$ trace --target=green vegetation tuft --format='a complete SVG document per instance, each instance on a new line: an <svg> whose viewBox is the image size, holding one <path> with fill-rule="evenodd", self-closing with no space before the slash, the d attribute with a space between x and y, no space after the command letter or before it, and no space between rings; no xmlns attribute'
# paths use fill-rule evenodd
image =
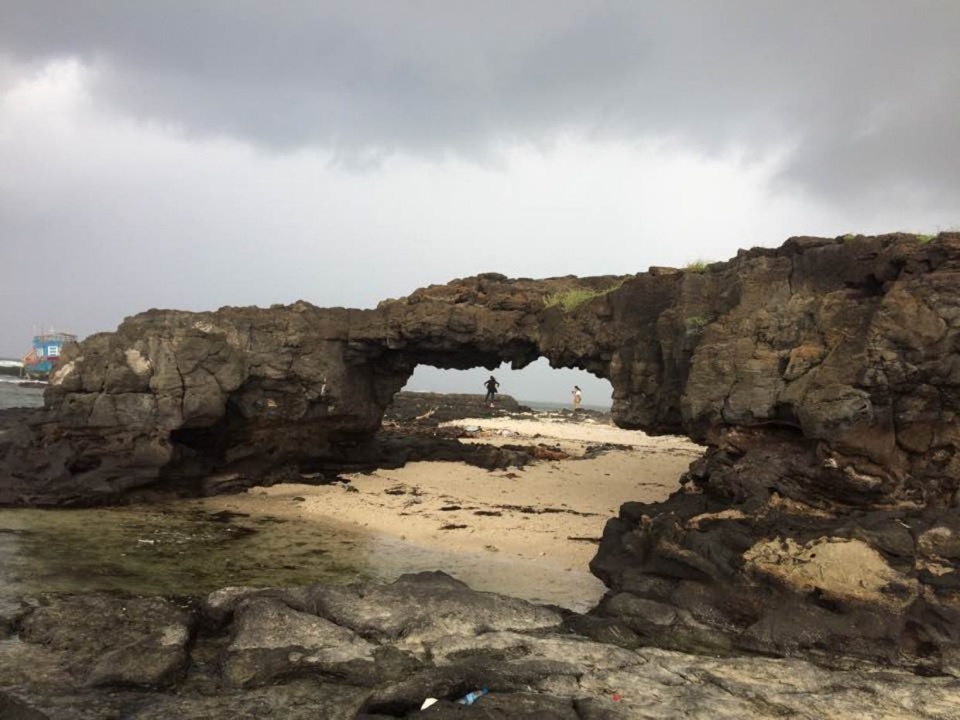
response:
<svg viewBox="0 0 960 720"><path fill-rule="evenodd" d="M844 241L848 241L854 239L857 235L853 233L848 233L844 235L843 234L842 238Z"/></svg>
<svg viewBox="0 0 960 720"><path fill-rule="evenodd" d="M607 288L601 289L578 288L550 294L544 298L544 304L545 308L559 306L564 312L568 312L595 298L606 294L620 287L625 280L622 280Z"/></svg>
<svg viewBox="0 0 960 720"><path fill-rule="evenodd" d="M703 333L705 327L709 324L709 320L702 316L691 316L686 318L685 324L687 332L698 335Z"/></svg>
<svg viewBox="0 0 960 720"><path fill-rule="evenodd" d="M608 291L584 289L574 289L570 290L551 294L545 298L545 307L560 306L566 313L594 298L606 293Z"/></svg>
<svg viewBox="0 0 960 720"><path fill-rule="evenodd" d="M708 261L701 259L697 259L687 264L684 269L689 272L703 273L707 271L709 263Z"/></svg>
<svg viewBox="0 0 960 720"><path fill-rule="evenodd" d="M922 244L926 244L930 242L937 236L933 234L916 234L917 240Z"/></svg>

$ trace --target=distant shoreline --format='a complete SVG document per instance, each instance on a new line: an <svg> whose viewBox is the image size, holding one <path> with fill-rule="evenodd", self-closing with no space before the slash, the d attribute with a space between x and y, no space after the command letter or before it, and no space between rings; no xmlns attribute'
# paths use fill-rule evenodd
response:
<svg viewBox="0 0 960 720"><path fill-rule="evenodd" d="M8 378L13 379L22 377L23 372L23 365L21 361L13 359L0 358L0 378Z"/></svg>
<svg viewBox="0 0 960 720"><path fill-rule="evenodd" d="M572 407L572 402L566 402L564 403L516 399L519 404L538 411L554 411L566 409L571 411ZM590 410L602 413L610 413L613 405L599 405L584 403L579 406L586 410Z"/></svg>

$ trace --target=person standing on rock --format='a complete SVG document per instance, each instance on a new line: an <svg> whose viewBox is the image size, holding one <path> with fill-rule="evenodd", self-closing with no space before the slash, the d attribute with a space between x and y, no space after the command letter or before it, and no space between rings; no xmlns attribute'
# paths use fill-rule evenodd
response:
<svg viewBox="0 0 960 720"><path fill-rule="evenodd" d="M492 374L489 379L484 384L487 390L485 401L492 403L494 400L499 388L499 383Z"/></svg>
<svg viewBox="0 0 960 720"><path fill-rule="evenodd" d="M573 410L579 409L582 401L582 392L579 386L575 385L572 392L573 400Z"/></svg>

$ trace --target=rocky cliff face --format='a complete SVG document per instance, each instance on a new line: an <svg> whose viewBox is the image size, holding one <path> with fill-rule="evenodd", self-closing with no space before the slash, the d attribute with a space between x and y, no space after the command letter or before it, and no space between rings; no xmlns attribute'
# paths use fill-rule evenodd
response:
<svg viewBox="0 0 960 720"><path fill-rule="evenodd" d="M787 652L836 650L939 670L960 667L960 527L957 516L960 458L956 416L960 399L960 234L946 233L928 243L908 235L833 239L792 238L778 249L753 249L699 272L661 269L626 277L513 280L490 274L426 288L372 310L320 309L304 303L268 309L226 308L209 314L153 310L126 320L115 333L97 335L68 351L47 393L45 412L8 414L0 438L0 504L95 503L162 492L211 492L378 462L372 439L384 410L420 362L447 368L494 367L505 359L520 367L543 355L556 367L581 367L612 381L614 418L619 425L655 433L683 433L710 446L707 456L690 470L683 491L661 505L626 505L608 527L593 569L612 590L591 628L634 642L685 643L694 635L707 644Z"/></svg>
<svg viewBox="0 0 960 720"><path fill-rule="evenodd" d="M775 252L745 253L705 276L699 297L711 298L696 348L682 360L688 368L678 404L685 430L710 446L684 479L685 490L660 505L627 504L607 526L601 550L590 566L612 589L595 617L599 633L616 628L634 641L684 646L694 635L709 648L736 647L785 653L850 653L936 671L960 672L960 525L956 501L960 480L957 436L960 257L955 234L925 246L900 236L832 241L797 237Z"/></svg>

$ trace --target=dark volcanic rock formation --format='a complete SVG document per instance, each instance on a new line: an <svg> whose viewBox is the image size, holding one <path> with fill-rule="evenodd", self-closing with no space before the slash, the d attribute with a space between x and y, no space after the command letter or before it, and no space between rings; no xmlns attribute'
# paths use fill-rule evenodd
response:
<svg viewBox="0 0 960 720"><path fill-rule="evenodd" d="M436 425L440 423L467 418L482 418L511 416L518 413L531 412L530 408L519 404L513 397L500 393L492 403L486 402L484 394L474 394L434 393L402 391L395 395L383 418L384 422L396 421L403 424L414 422L424 425Z"/></svg>
<svg viewBox="0 0 960 720"><path fill-rule="evenodd" d="M947 720L960 714L960 679L923 678L901 671L865 667L829 672L803 661L748 657L710 658L651 648L632 651L570 632L567 618L557 610L489 593L477 593L442 572L403 576L394 584L257 589L226 588L194 606L175 608L166 600L99 595L59 598L25 612L21 640L8 642L0 658L0 716L27 720L124 717L132 720L278 717L288 719L349 720L355 718L477 718L617 720L689 717L716 720L749 720L774 717L909 717L921 720ZM486 687L490 692L470 708L455 703L468 692ZM428 696L439 701L422 713L420 706ZM144 627L143 618L160 612L152 627ZM104 632L105 617L110 619L112 632Z"/></svg>
<svg viewBox="0 0 960 720"><path fill-rule="evenodd" d="M90 504L146 496L153 492L207 493L378 463L375 436L384 410L420 362L447 368L526 364L543 355L556 367L581 367L610 380L614 388L613 418L620 426L656 433L684 433L711 448L689 473L682 491L660 505L627 504L608 526L593 569L612 590L585 630L631 643L656 642L670 646L739 647L782 653L845 652L934 671L960 672L960 525L956 516L960 481L960 234L946 232L928 244L908 235L828 239L792 238L778 249L754 249L699 272L661 269L625 278L514 280L490 274L423 289L372 310L319 309L305 303L267 309L225 308L211 314L153 310L126 320L115 333L98 335L67 351L46 396L45 412L5 414L0 432L0 504Z"/></svg>
<svg viewBox="0 0 960 720"><path fill-rule="evenodd" d="M527 416L534 412L507 395L498 395L494 403L486 402L483 395L399 392L383 416L383 428L377 437L377 462L380 467L399 467L414 461L458 461L491 470L525 466L538 459L559 459L567 456L558 450L542 444L525 446L512 444L460 443L459 438L475 436L475 431L454 426L440 425L456 419Z"/></svg>

